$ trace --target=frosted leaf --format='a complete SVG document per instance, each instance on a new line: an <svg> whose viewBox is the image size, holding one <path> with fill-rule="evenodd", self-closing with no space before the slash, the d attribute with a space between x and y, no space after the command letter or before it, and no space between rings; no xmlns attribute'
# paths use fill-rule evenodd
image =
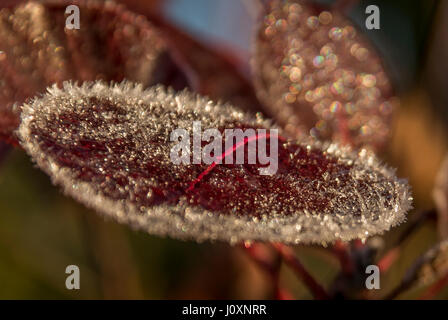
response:
<svg viewBox="0 0 448 320"><path fill-rule="evenodd" d="M67 80L77 80L81 81L102 79L120 81L127 79L140 82L147 86L155 84L154 73L166 51L164 42L158 31L145 19L112 2L96 1L92 0L84 1L74 1L69 2L80 7L80 30L70 30L65 28L67 3L51 1L30 1L10 9L0 9L0 138L12 140L11 133L18 127L20 111L15 106L23 103L26 99L44 91L49 85Z"/></svg>
<svg viewBox="0 0 448 320"><path fill-rule="evenodd" d="M81 81L102 79L120 81L124 78L141 83L146 87L158 83L172 86L179 89L190 87L199 93L206 94L217 100L221 99L232 102L252 111L260 111L261 107L250 82L240 75L233 62L222 54L208 49L184 33L154 15L150 17L151 23L145 17L132 13L116 3L91 0L76 0L69 3L80 6L81 30L69 30L64 28L66 16L65 11L67 4L53 1L30 1L13 9L0 9L0 139L15 142L10 133L18 127L20 112L13 106L22 104L26 99L44 91L47 86L67 80L77 80ZM149 5L132 3L133 7L141 9Z"/></svg>
<svg viewBox="0 0 448 320"><path fill-rule="evenodd" d="M448 273L448 241L445 240L440 242L432 248L426 252L423 256L424 263L420 266L418 275L419 283L422 285L426 285L435 281L441 277Z"/></svg>
<svg viewBox="0 0 448 320"><path fill-rule="evenodd" d="M232 242L247 240L272 241L290 243L327 243L339 239L347 240L367 237L387 230L403 221L412 201L410 190L406 182L395 177L394 171L380 164L374 155L364 150L354 154L348 148L330 144L312 143L282 140L278 149L278 172L271 176L259 175L260 164L218 165L191 189L192 184L208 166L204 164L176 165L170 161L170 150L174 144L170 139L170 133L176 128L184 128L192 135L192 121L201 121L203 131L208 128L228 129L235 128L272 128L271 123L259 116L255 118L229 105L215 102L187 91L178 93L160 86L144 90L142 86L127 82L108 85L101 81L78 86L67 82L61 90L56 85L48 89L48 93L24 105L18 134L21 144L36 162L65 192L81 202L118 221L157 235L200 241L209 240L220 240Z"/></svg>
<svg viewBox="0 0 448 320"><path fill-rule="evenodd" d="M297 137L311 135L316 139L329 140L358 147L367 147L377 150L384 144L389 133L390 117L398 101L392 94L391 84L378 56L373 48L354 26L338 12L323 10L307 1L295 0L272 0L266 6L256 39L255 55L252 63L256 89L259 97L279 124L283 126L290 135Z"/></svg>

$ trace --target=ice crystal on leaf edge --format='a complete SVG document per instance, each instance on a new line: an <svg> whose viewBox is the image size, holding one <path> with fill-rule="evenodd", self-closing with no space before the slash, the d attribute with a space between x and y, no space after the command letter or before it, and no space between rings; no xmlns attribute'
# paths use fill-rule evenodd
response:
<svg viewBox="0 0 448 320"><path fill-rule="evenodd" d="M382 165L372 153L362 150L357 153L348 148L329 143L302 141L288 143L302 150L313 150L325 159L334 158L336 169L344 167L344 174L349 184L339 188L328 188L333 197L321 212L306 210L296 210L291 214L271 213L258 216L220 213L189 202L185 195L181 195L175 200L142 205L147 199L135 200L135 194L128 190L155 185L156 177L142 178L137 176L133 188L111 186L117 189L121 196L114 199L109 189L111 181L101 176L101 184L95 184L95 174L89 179L79 179L83 169L67 166L44 146L48 141L74 149L79 147L79 142L70 140L77 131L69 131L72 119L62 118L66 112L81 116L90 111L95 115L80 126L91 125L93 119L107 125L95 133L88 132L80 133L103 139L141 135L137 138L150 139L155 128L165 134L164 120L176 125L190 121L194 117L207 121L209 127L240 122L253 127L273 128L271 122L260 117L253 117L228 104L216 103L186 90L178 93L159 85L145 90L141 85L125 81L118 84L109 84L102 82L84 83L80 86L71 82L64 82L62 90L56 86L48 88L47 93L22 106L21 123L16 133L22 146L42 170L52 178L53 183L62 187L64 192L84 204L118 221L151 234L201 242L208 240L218 240L233 243L244 241L266 241L292 244L305 243L327 244L339 239L346 241L358 238L363 239L375 234L380 234L403 222L407 211L412 208L412 196L407 181L396 178L394 170ZM295 205L271 202L274 195L267 193L260 200L254 200L254 208L268 210L274 205L278 208L293 210ZM144 149L131 150L131 156L145 155L145 148L155 148L150 155L155 157L161 149L147 140L137 145ZM101 105L108 101L110 110L123 112L121 118L104 110L92 112L97 106L88 99L93 99ZM226 168L222 165L216 183L219 189L219 177L239 172L238 166ZM124 127L138 130L134 132L113 132L114 121L123 121ZM51 133L51 123L65 123L69 128L59 128ZM161 117L150 119L153 110L162 113ZM119 167L118 174L127 174L126 168ZM124 152L110 156L127 157L128 153ZM98 169L95 162L87 162L92 164L92 172ZM291 178L291 172L286 172L282 179ZM95 140L90 146L95 154ZM326 195L318 194L317 199L324 199ZM325 181L317 181L317 185L325 185ZM186 177L174 172L175 177ZM305 206L306 204L297 204L298 208ZM188 119L177 119L179 115ZM154 194L149 190L148 198ZM179 165L176 170L183 170ZM200 198L202 190L198 190Z"/></svg>

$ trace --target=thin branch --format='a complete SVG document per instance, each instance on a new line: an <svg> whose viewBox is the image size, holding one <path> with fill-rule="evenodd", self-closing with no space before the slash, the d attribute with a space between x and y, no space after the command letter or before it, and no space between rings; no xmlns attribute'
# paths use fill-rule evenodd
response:
<svg viewBox="0 0 448 320"><path fill-rule="evenodd" d="M349 250L347 246L344 242L340 241L338 241L334 244L333 249L333 251L338 259L340 263L341 267L341 271L342 271L344 275L349 275L353 273L354 269L354 267L352 259L351 259Z"/></svg>
<svg viewBox="0 0 448 320"><path fill-rule="evenodd" d="M241 245L241 248L245 250L246 254L261 268L267 272L268 274L272 276L276 274L278 268L277 263L274 264L270 261L261 255L257 249L256 244L246 244L246 243Z"/></svg>
<svg viewBox="0 0 448 320"><path fill-rule="evenodd" d="M381 272L387 272L394 263L398 258L400 254L401 248L399 247L395 247L390 250L384 255L381 258L377 263L377 265L379 268Z"/></svg>
<svg viewBox="0 0 448 320"><path fill-rule="evenodd" d="M444 276L439 279L433 284L423 293L419 299L422 300L430 300L437 296L448 284L448 274L447 272Z"/></svg>
<svg viewBox="0 0 448 320"><path fill-rule="evenodd" d="M422 255L409 267L402 280L400 284L390 293L384 298L387 300L394 299L407 290L413 286L418 279L418 276L421 269L425 264L429 263L435 259L441 250L445 250L448 245L448 240L437 243L438 244L431 248Z"/></svg>
<svg viewBox="0 0 448 320"><path fill-rule="evenodd" d="M406 224L406 228L400 235L393 247L380 258L377 264L382 272L386 272L393 264L399 256L401 251L401 246L409 237L417 229L423 225L426 221L437 218L437 213L435 209L430 210L422 211L415 215L411 221Z"/></svg>
<svg viewBox="0 0 448 320"><path fill-rule="evenodd" d="M266 259L266 257L260 253L259 246L262 244L251 244L245 243L240 246L250 258L263 270L268 274L272 283L275 298L279 300L287 300L292 299L292 295L287 289L280 286L279 275L280 274L281 258L276 251L276 257L273 259Z"/></svg>
<svg viewBox="0 0 448 320"><path fill-rule="evenodd" d="M273 247L277 250L285 262L296 274L305 284L309 289L315 298L321 300L325 299L329 299L329 296L322 286L314 279L312 275L308 272L295 255L292 249L289 247L279 243L272 243Z"/></svg>

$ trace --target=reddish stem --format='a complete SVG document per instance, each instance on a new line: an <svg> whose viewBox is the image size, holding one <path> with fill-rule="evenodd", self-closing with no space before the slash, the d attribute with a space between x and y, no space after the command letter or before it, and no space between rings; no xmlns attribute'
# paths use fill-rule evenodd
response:
<svg viewBox="0 0 448 320"><path fill-rule="evenodd" d="M323 288L304 267L295 255L292 249L289 247L279 243L272 243L273 247L277 250L285 262L296 274L305 284L309 289L313 295L315 299L322 300L329 299L329 296Z"/></svg>
<svg viewBox="0 0 448 320"><path fill-rule="evenodd" d="M248 244L244 243L242 247L251 259L255 262L271 276L275 275L278 269L277 265L272 263L262 255L260 253L256 245L252 244Z"/></svg>
<svg viewBox="0 0 448 320"><path fill-rule="evenodd" d="M353 273L354 269L353 261L352 260L347 246L344 242L340 241L338 241L333 245L333 250L339 260L341 267L342 271L345 275L349 275Z"/></svg>
<svg viewBox="0 0 448 320"><path fill-rule="evenodd" d="M248 244L246 243L241 246L245 251L250 258L262 269L268 274L272 282L272 286L274 291L274 295L277 300L289 300L293 298L290 292L286 288L280 288L279 277L281 262L279 254L274 260L267 259L264 255L260 254L259 245L261 244Z"/></svg>
<svg viewBox="0 0 448 320"><path fill-rule="evenodd" d="M433 284L423 293L419 299L422 300L429 300L434 299L434 297L442 291L448 284L448 273L446 273L443 277L439 279Z"/></svg>
<svg viewBox="0 0 448 320"><path fill-rule="evenodd" d="M398 258L401 252L401 246L409 237L417 229L422 226L425 222L429 220L437 217L437 213L435 209L430 209L432 210L423 211L415 215L412 220L407 224L407 228L401 233L398 239L393 248L384 254L380 259L377 264L382 272L387 272L389 269Z"/></svg>

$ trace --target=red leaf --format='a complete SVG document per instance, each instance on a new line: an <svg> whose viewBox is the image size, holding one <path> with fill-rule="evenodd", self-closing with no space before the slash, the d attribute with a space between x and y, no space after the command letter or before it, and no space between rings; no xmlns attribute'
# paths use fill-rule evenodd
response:
<svg viewBox="0 0 448 320"><path fill-rule="evenodd" d="M142 86L125 83L109 87L103 83L85 84L81 87L66 83L63 90L53 87L44 96L24 105L19 133L22 145L42 169L50 175L55 183L62 186L65 192L89 206L120 221L155 234L200 241L217 239L234 242L244 240L280 241L289 243L308 242L325 243L340 239L363 238L386 230L402 221L411 204L410 190L406 182L397 179L391 170L379 164L373 155L363 150L358 155L335 145L310 144L281 140L278 151L278 172L273 175L259 175L260 164L232 165L228 164L216 165L206 174L201 174L212 167L202 164L174 165L170 159L170 151L174 143L170 141L170 133L177 128L184 128L192 135L192 121L201 121L203 130L210 128L271 128L270 123L260 117L255 118L231 106L213 102L185 91L179 94L157 87L143 91Z"/></svg>
<svg viewBox="0 0 448 320"><path fill-rule="evenodd" d="M12 9L0 9L0 138L13 140L12 133L18 124L19 111L14 109L13 105L23 103L26 99L44 91L47 86L70 79L82 81L100 79L121 81L126 78L150 86L158 80L155 76L162 67L170 68L167 60L165 43L157 30L145 19L126 10L121 6L110 2L77 0L69 3L80 6L80 30L69 30L65 28L67 2L62 1L57 3L50 1L45 3L29 2Z"/></svg>
<svg viewBox="0 0 448 320"><path fill-rule="evenodd" d="M258 94L276 120L287 129L288 133L300 137L310 134L315 138L335 141L357 147L363 146L377 149L384 145L389 132L390 117L397 99L393 97L390 82L379 57L374 49L366 39L352 24L337 11L324 11L306 1L298 0L273 0L268 2L258 33L256 51L253 67Z"/></svg>
<svg viewBox="0 0 448 320"><path fill-rule="evenodd" d="M123 6L109 2L76 0L69 3L80 6L81 30L68 30L64 28L66 16L65 9L68 3L50 1L42 3L32 2L20 5L13 9L1 9L0 14L0 112L2 118L0 125L0 137L9 141L14 141L12 133L18 125L19 110L13 110L13 104L21 104L28 98L42 92L49 85L71 79L82 81L99 79L120 81L126 79L142 83L146 87L158 83L171 86L176 89L188 87L213 98L233 102L251 111L261 111L261 107L249 82L241 76L231 60L205 47L185 34L161 19L148 6L126 1L133 8L151 13L150 19L158 26L156 28L144 18L126 10Z"/></svg>
<svg viewBox="0 0 448 320"><path fill-rule="evenodd" d="M159 28L166 38L170 54L173 59L182 70L187 78L192 89L201 94L206 95L215 100L223 100L237 105L245 110L253 112L262 112L264 107L260 103L256 96L255 91L251 83L241 75L236 66L237 65L236 58L232 57L231 53L224 50L217 51L206 47L199 42L158 16L152 14L148 14L149 20Z"/></svg>

